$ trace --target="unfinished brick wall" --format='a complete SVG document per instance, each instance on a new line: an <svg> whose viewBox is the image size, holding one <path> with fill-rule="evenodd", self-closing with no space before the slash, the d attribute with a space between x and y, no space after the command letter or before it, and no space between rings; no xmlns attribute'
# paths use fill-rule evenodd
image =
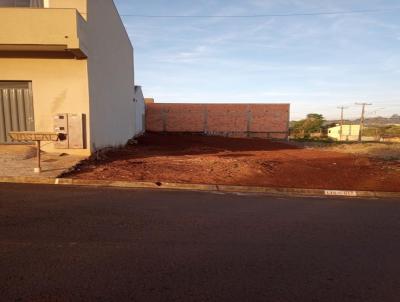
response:
<svg viewBox="0 0 400 302"><path fill-rule="evenodd" d="M218 135L240 137L254 137L267 138L286 139L288 134L290 104L178 104L148 103L146 106L146 130L152 132L194 132Z"/></svg>

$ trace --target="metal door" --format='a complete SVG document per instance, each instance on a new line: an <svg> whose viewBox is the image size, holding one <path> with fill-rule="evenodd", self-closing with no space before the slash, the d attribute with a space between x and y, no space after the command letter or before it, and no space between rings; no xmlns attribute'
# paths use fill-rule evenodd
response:
<svg viewBox="0 0 400 302"><path fill-rule="evenodd" d="M31 82L20 82L0 81L0 144L12 143L12 142L8 134L11 131L34 131L34 115L31 88Z"/></svg>

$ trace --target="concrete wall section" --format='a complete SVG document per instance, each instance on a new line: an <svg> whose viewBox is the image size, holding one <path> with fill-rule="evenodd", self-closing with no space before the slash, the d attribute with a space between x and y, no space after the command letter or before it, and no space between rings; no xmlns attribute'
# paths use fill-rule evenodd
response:
<svg viewBox="0 0 400 302"><path fill-rule="evenodd" d="M88 58L89 80L91 123L91 145L94 150L110 146L116 146L124 144L135 135L135 107L133 48L113 2L109 0L88 0L88 19L89 45L90 49Z"/></svg>
<svg viewBox="0 0 400 302"><path fill-rule="evenodd" d="M286 139L288 135L289 114L290 104L174 104L148 103L146 106L146 130L156 132L199 132L217 135L222 135L240 137L252 137L269 138Z"/></svg>
<svg viewBox="0 0 400 302"><path fill-rule="evenodd" d="M138 136L142 134L145 130L145 123L144 125L145 119L145 108L143 92L141 86L135 86L135 126L136 124L135 131L135 136Z"/></svg>

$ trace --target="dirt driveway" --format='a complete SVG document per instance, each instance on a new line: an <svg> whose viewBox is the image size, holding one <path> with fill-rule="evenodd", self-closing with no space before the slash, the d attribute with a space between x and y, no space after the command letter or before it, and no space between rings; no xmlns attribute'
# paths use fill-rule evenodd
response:
<svg viewBox="0 0 400 302"><path fill-rule="evenodd" d="M163 182L242 185L309 188L365 190L400 191L400 161L385 161L352 154L315 149L304 149L287 144L258 139L241 139L217 137L208 137L197 135L175 135L147 134L139 139L138 145L130 146L114 151L107 152L105 159L98 161L85 161L78 170L66 176L84 179L96 179Z"/></svg>

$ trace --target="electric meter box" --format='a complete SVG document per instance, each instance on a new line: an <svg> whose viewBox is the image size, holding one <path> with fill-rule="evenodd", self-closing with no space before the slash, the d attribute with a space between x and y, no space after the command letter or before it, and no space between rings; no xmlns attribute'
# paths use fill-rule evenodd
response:
<svg viewBox="0 0 400 302"><path fill-rule="evenodd" d="M83 122L83 115L81 114L68 114L68 135L69 149L83 149L84 147Z"/></svg>
<svg viewBox="0 0 400 302"><path fill-rule="evenodd" d="M84 138L84 114L61 113L54 116L54 131L62 135L65 140L60 140L55 143L55 148L60 149L85 149Z"/></svg>
<svg viewBox="0 0 400 302"><path fill-rule="evenodd" d="M55 148L60 149L68 149L69 146L68 141L68 114L63 114L61 113L54 116L54 131L62 136L63 140L58 140L58 141L53 144L55 144Z"/></svg>

